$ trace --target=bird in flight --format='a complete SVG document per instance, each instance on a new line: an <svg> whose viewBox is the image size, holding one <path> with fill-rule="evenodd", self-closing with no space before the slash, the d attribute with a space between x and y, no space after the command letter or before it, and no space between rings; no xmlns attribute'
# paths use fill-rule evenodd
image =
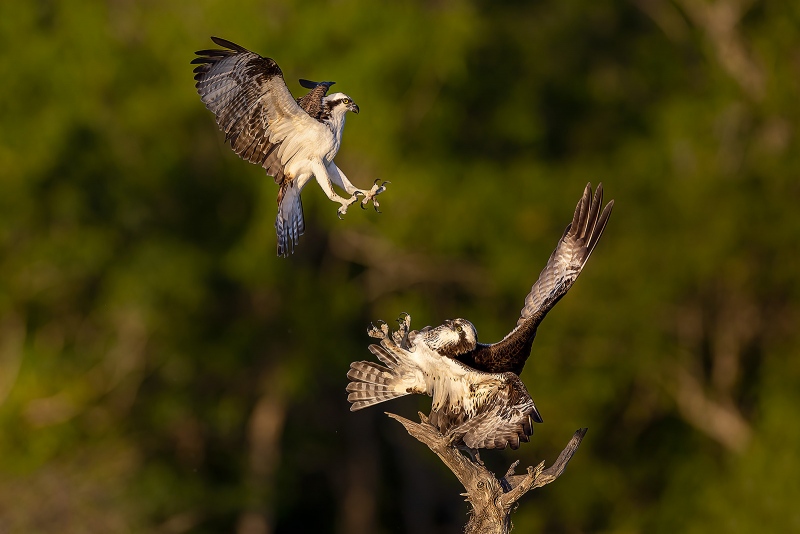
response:
<svg viewBox="0 0 800 534"><path fill-rule="evenodd" d="M331 201L341 204L336 213L340 217L360 198L363 209L371 200L377 212L379 204L376 197L386 189L387 182L379 184L377 179L370 190L356 188L335 164L334 159L340 147L346 112L359 113L359 108L348 95L341 93L326 94L333 82L312 82L301 79L300 84L311 91L296 101L287 87L281 70L273 59L261 56L227 40L212 36L213 42L225 49L200 50L192 63L199 65L194 69L197 91L206 107L215 114L217 123L234 151L242 158L263 167L279 186L276 226L279 257L293 252L305 228L300 192L313 177ZM333 190L334 184L344 190L349 197L342 197Z"/></svg>
<svg viewBox="0 0 800 534"><path fill-rule="evenodd" d="M528 441L533 430L531 420L540 424L543 420L519 375L529 355L537 328L547 313L570 288L582 270L604 230L613 207L613 200L602 209L602 183L598 186L593 198L589 184L577 206L573 218L527 297L517 327L498 343L488 345L477 342L477 329L467 319L448 320L436 328L426 327L419 331L410 331L410 317L405 313L399 320L401 328L390 335L386 323L370 328L367 334L381 340L379 344L371 344L368 349L385 365L364 361L352 363L348 375L351 381L347 387L352 411L413 393L433 396L430 422L454 444L472 449L518 447L521 441Z"/></svg>

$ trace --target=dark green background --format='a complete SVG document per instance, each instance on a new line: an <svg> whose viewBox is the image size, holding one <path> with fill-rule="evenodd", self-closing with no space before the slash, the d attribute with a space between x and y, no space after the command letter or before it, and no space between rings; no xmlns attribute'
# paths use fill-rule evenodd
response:
<svg viewBox="0 0 800 534"><path fill-rule="evenodd" d="M344 390L349 361L368 358L368 322L410 312L416 328L461 315L473 321L483 341L497 341L515 324L523 299L559 238L586 183L602 182L616 206L605 234L579 282L544 322L523 377L546 422L519 451L484 453L490 466L502 472L512 460L552 462L577 427L590 427L586 439L562 479L525 497L514 517L517 532L786 532L800 529L800 335L800 157L800 9L796 2L735 0L636 0L521 2L466 1L413 2L41 0L0 4L0 533L401 533L459 533L467 518L458 483L433 455L382 414L384 408L409 416L429 406L429 398L409 398L351 415ZM361 187L379 177L393 182L381 199L383 214L353 209L339 222L335 206L312 183L303 194L308 229L295 256L275 257L275 185L262 170L235 157L193 90L191 52L211 46L210 34L224 37L278 60L295 95L298 78L333 80L361 106L361 115L350 115L337 164Z"/></svg>

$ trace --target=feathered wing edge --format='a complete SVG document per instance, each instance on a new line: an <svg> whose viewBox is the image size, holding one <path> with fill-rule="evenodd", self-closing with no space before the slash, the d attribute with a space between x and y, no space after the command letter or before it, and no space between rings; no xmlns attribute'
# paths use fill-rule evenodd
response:
<svg viewBox="0 0 800 534"><path fill-rule="evenodd" d="M532 422L542 423L542 419L530 395L519 377L512 373L502 373L503 384L482 404L482 409L468 419L463 412L454 414L441 410L432 410L429 421L456 444L460 443L471 449L505 449L508 445L513 449L519 448L521 442L528 442L533 432Z"/></svg>
<svg viewBox="0 0 800 534"><path fill-rule="evenodd" d="M599 183L592 198L591 183L587 183L583 195L576 207L572 222L568 225L557 246L527 296L517 326L522 325L526 320L542 311L540 320L569 289L580 274L602 235L609 219L615 200L610 201L601 212L600 208L603 201L603 184Z"/></svg>
<svg viewBox="0 0 800 534"><path fill-rule="evenodd" d="M588 183L576 207L573 217L544 268L525 299L525 303L515 328L499 342L488 345L481 344L473 351L459 358L463 363L487 372L502 372L509 371L520 374L529 355L537 328L546 315L569 290L581 272L602 235L607 224L614 204L613 199L600 211L603 200L603 185L599 183L593 197L590 183Z"/></svg>
<svg viewBox="0 0 800 534"><path fill-rule="evenodd" d="M197 91L207 108L215 114L219 128L226 134L225 139L237 155L249 162L259 165L280 184L284 181L283 166L278 155L282 141L270 142L266 129L264 110L264 95L269 94L273 106L279 103L284 112L293 115L302 112L286 86L281 69L274 60L261 56L225 39L212 37L213 42L226 49L211 49L194 52L199 56L190 62L199 65L194 69Z"/></svg>
<svg viewBox="0 0 800 534"><path fill-rule="evenodd" d="M511 420L506 420L496 408L492 410L480 413L460 424L453 425L447 433L455 443L459 442L471 449L504 449L509 446L514 450L518 449L522 442L529 442L533 431L531 417L520 412ZM431 413L430 421L437 421L434 426L443 425L441 415L447 415Z"/></svg>

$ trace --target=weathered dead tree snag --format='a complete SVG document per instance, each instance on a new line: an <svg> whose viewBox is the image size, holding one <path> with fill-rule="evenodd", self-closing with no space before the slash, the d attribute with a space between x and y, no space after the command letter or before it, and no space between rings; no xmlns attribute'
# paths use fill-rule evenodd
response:
<svg viewBox="0 0 800 534"><path fill-rule="evenodd" d="M579 429L575 433L554 464L545 470L543 461L535 467L529 466L526 474L514 474L520 460L514 462L503 477L499 479L482 464L471 460L450 443L434 426L430 425L426 416L419 411L421 423L417 423L387 411L387 415L401 423L409 434L429 447L457 477L467 491L462 494L472 506L470 518L465 528L465 534L504 534L509 532L512 526L510 515L515 503L527 492L552 482L562 474L587 432L587 428Z"/></svg>

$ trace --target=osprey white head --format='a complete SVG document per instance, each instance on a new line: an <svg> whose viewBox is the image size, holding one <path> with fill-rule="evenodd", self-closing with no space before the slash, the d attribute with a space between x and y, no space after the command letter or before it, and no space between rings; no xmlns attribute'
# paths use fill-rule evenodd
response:
<svg viewBox="0 0 800 534"><path fill-rule="evenodd" d="M352 98L343 93L337 92L338 93L333 93L323 98L323 104L332 115L339 114L343 114L349 111L359 114L359 108L352 99Z"/></svg>
<svg viewBox="0 0 800 534"><path fill-rule="evenodd" d="M477 332L473 324L469 321L462 318L451 320L447 320L440 326L427 331L423 335L423 340L429 348L436 351L441 355L453 357L464 354L476 348L477 342Z"/></svg>

